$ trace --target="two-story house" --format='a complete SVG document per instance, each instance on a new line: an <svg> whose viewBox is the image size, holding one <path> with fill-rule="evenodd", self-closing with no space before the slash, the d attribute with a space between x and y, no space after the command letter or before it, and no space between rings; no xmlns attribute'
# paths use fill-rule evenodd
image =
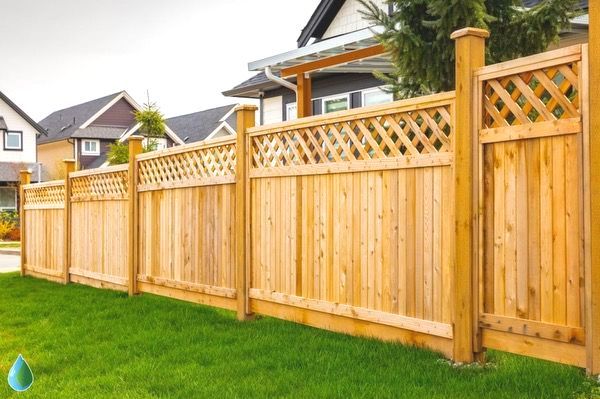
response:
<svg viewBox="0 0 600 399"><path fill-rule="evenodd" d="M46 133L43 128L39 125L3 93L0 91L0 210L16 210L18 206L18 183L20 178L19 174L20 170L28 169L32 171L32 181L38 181L38 171L36 144L37 137L44 137Z"/></svg>
<svg viewBox="0 0 600 399"><path fill-rule="evenodd" d="M60 110L54 112L39 122L47 134L38 138L38 159L42 166L42 176L44 180L64 178L63 159L75 159L79 169L90 169L100 167L106 163L108 149L110 144L116 141L124 141L131 135L136 133L139 127L135 120L134 112L143 108L126 92L122 91L113 94ZM158 148L164 148L184 143L172 130L167 127L166 137L158 140Z"/></svg>
<svg viewBox="0 0 600 399"><path fill-rule="evenodd" d="M222 94L226 96L258 99L260 103L260 124L270 124L294 119L299 115L298 98L303 98L302 116L316 115L393 101L392 95L381 89L382 82L373 77L373 71L389 72L392 65L373 35L376 29L363 19L359 11L362 6L357 0L321 0L297 40L297 49L248 63L248 69L259 73ZM589 19L585 12L572 20L572 29L562 33L559 47L587 42ZM385 0L374 0L386 12L392 11ZM534 6L542 0L524 0L523 4L526 8ZM581 0L581 9L588 10L588 0Z"/></svg>

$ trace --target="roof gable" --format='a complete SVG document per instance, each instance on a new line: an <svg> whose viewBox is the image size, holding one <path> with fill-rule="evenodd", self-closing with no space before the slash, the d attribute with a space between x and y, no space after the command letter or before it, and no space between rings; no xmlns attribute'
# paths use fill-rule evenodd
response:
<svg viewBox="0 0 600 399"><path fill-rule="evenodd" d="M321 0L305 27L302 30L301 34L297 40L298 47L302 47L306 45L312 37L316 37L320 38L325 32L345 2L345 0Z"/></svg>
<svg viewBox="0 0 600 399"><path fill-rule="evenodd" d="M215 108L194 113L170 118L165 121L168 126L186 143L198 142L206 139L218 128L225 122L234 132L236 128L236 121L235 114L231 112L237 104L231 104L224 106Z"/></svg>
<svg viewBox="0 0 600 399"><path fill-rule="evenodd" d="M0 100L6 104L12 109L29 124L40 134L38 135L43 137L47 135L45 129L36 122L19 107L3 93L0 90ZM0 114L2 124L0 124L0 128L7 129L6 123L4 119Z"/></svg>
<svg viewBox="0 0 600 399"><path fill-rule="evenodd" d="M114 99L123 92L119 92L110 95L86 102L54 112L38 123L47 131L47 136L38 139L38 143L44 143L68 139L80 126L86 122L114 100Z"/></svg>

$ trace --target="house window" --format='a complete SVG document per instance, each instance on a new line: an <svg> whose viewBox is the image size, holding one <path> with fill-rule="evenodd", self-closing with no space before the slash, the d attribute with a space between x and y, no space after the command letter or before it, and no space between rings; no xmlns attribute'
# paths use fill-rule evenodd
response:
<svg viewBox="0 0 600 399"><path fill-rule="evenodd" d="M168 145L167 138L151 138L145 137L142 142L142 145L148 149L145 151L155 151L162 150L168 148Z"/></svg>
<svg viewBox="0 0 600 399"><path fill-rule="evenodd" d="M328 97L323 99L323 113L328 113L347 110L349 109L349 97L346 93L345 95Z"/></svg>
<svg viewBox="0 0 600 399"><path fill-rule="evenodd" d="M286 120L289 121L297 119L297 103L290 103L286 104Z"/></svg>
<svg viewBox="0 0 600 399"><path fill-rule="evenodd" d="M100 153L100 145L99 140L83 140L82 149L82 155L99 155Z"/></svg>
<svg viewBox="0 0 600 399"><path fill-rule="evenodd" d="M0 187L0 211L5 210L17 210L17 191L15 187Z"/></svg>
<svg viewBox="0 0 600 399"><path fill-rule="evenodd" d="M6 131L4 135L4 150L22 151L22 131Z"/></svg>
<svg viewBox="0 0 600 399"><path fill-rule="evenodd" d="M388 93L383 90L379 88L376 88L368 91L363 91L363 106L367 106L388 103L393 101L393 93Z"/></svg>

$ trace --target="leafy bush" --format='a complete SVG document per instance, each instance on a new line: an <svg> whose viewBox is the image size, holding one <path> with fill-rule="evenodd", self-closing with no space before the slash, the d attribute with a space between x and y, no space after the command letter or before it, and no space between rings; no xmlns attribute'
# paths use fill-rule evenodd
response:
<svg viewBox="0 0 600 399"><path fill-rule="evenodd" d="M4 220L0 220L0 240L2 240L6 238L9 234L15 227L15 223L11 221Z"/></svg>
<svg viewBox="0 0 600 399"><path fill-rule="evenodd" d="M19 221L18 211L0 211L0 240L7 239L14 240L15 235L20 238L20 232L18 231ZM17 232L15 233L15 229Z"/></svg>

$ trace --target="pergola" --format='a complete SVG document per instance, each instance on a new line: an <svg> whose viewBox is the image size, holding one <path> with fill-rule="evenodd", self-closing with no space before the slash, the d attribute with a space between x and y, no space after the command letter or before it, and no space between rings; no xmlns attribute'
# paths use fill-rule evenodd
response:
<svg viewBox="0 0 600 399"><path fill-rule="evenodd" d="M284 79L292 77L296 77L297 114L299 118L311 116L312 84L311 75L318 73L370 73L374 71L391 72L391 62L382 45L378 43L374 36L377 31L370 29L364 29L359 31L324 40L290 51L260 60L249 63L249 71L262 71L269 70L280 75L280 78Z"/></svg>

